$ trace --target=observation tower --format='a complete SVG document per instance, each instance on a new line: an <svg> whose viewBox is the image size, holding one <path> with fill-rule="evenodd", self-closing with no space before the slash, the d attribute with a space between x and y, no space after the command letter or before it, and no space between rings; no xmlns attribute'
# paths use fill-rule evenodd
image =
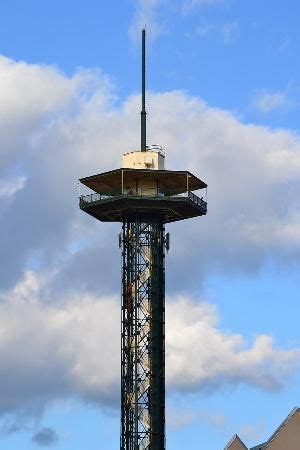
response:
<svg viewBox="0 0 300 450"><path fill-rule="evenodd" d="M123 224L119 239L119 244L122 250L121 353L121 427L120 450L165 450L165 263L165 251L169 249L169 233L165 234L165 224L204 215L207 211L206 192L207 184L187 170L174 171L164 169L165 154L161 146L146 144L145 74L145 30L142 30L142 99L141 122L141 150L124 153L121 168L79 179L79 182L91 190L90 194L80 196L79 203L81 209L98 220L105 222L119 222ZM205 190L203 196L199 197L192 191Z"/></svg>

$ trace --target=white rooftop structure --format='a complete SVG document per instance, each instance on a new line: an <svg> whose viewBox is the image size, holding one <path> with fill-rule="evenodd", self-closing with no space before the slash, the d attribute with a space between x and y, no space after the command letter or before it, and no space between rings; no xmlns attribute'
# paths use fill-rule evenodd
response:
<svg viewBox="0 0 300 450"><path fill-rule="evenodd" d="M123 154L122 161L122 168L142 169L159 170L164 170L165 153L163 149L160 145L151 145L147 147L147 151L134 151Z"/></svg>

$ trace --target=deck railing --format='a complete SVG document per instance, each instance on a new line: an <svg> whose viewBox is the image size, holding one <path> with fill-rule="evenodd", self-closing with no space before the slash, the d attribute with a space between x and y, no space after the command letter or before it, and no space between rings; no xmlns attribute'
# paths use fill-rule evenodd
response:
<svg viewBox="0 0 300 450"><path fill-rule="evenodd" d="M196 195L192 192L191 191L187 191L187 197L191 200L196 204L199 206L201 206L207 208L207 202L201 196L201 198Z"/></svg>
<svg viewBox="0 0 300 450"><path fill-rule="evenodd" d="M162 194L157 195L135 194L130 194L126 193L117 195L110 195L95 193L80 196L79 200L80 202L80 206L87 206L96 203L118 198L131 198L138 199L136 198L153 199L158 199L175 200L184 197L189 199L195 204L201 208L206 211L207 207L207 202L192 192L188 191L182 194L174 195L170 196Z"/></svg>

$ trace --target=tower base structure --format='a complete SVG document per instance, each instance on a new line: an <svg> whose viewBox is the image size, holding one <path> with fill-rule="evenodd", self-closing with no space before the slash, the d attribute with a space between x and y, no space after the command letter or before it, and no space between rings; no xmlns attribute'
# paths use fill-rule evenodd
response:
<svg viewBox="0 0 300 450"><path fill-rule="evenodd" d="M165 235L163 221L159 215L151 215L142 218L137 214L124 219L121 242L122 248L122 335L121 378L121 450L165 450L165 364L165 272L164 268L165 248Z"/></svg>

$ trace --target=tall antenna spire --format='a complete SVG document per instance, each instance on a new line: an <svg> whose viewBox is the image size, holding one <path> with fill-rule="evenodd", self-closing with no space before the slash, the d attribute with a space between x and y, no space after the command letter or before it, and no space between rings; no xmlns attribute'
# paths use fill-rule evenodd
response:
<svg viewBox="0 0 300 450"><path fill-rule="evenodd" d="M146 118L145 99L145 50L146 52L145 45L145 38L146 32L144 28L142 31L142 100L141 121L141 152L146 151Z"/></svg>

